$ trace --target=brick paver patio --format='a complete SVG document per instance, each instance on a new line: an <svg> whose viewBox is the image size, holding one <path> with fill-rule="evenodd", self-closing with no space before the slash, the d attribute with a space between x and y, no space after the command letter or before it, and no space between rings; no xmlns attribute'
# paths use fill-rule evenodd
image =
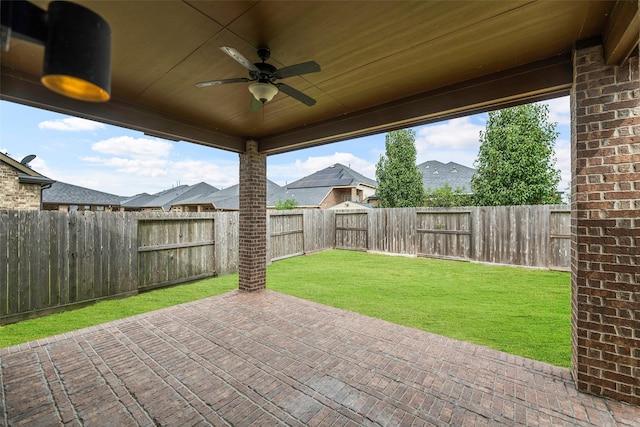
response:
<svg viewBox="0 0 640 427"><path fill-rule="evenodd" d="M640 425L640 408L576 392L568 370L269 291L248 294L236 291L223 295L125 319L67 334L0 350L0 424L45 426L50 425L233 425L356 426L360 425L403 426L438 425L584 425L625 426Z"/></svg>

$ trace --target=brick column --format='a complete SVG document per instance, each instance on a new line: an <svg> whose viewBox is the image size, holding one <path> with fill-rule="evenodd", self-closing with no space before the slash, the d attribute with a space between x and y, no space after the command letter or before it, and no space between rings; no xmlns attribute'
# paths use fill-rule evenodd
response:
<svg viewBox="0 0 640 427"><path fill-rule="evenodd" d="M254 141L247 141L245 153L240 154L239 182L239 290L252 291L266 289L266 245L267 239L266 232L266 156L258 152L258 143Z"/></svg>
<svg viewBox="0 0 640 427"><path fill-rule="evenodd" d="M640 405L640 69L637 53L622 66L604 66L602 46L574 50L574 84L572 92L572 206L571 221L572 243L571 249L572 325L572 373L580 390Z"/></svg>

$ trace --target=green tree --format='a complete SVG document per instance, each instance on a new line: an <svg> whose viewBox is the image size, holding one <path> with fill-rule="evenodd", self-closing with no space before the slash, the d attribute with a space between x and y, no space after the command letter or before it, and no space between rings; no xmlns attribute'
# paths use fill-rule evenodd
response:
<svg viewBox="0 0 640 427"><path fill-rule="evenodd" d="M489 117L485 131L479 133L481 144L478 157L475 162L476 169L471 184L477 204L483 206L554 204L561 201L556 189L560 180L560 171L555 168L556 159L553 148L559 133L554 130L557 124L548 122L549 106L542 104L527 104L489 113Z"/></svg>
<svg viewBox="0 0 640 427"><path fill-rule="evenodd" d="M424 206L429 207L442 207L465 206L469 206L474 204L473 196L465 193L463 188L452 189L448 183L443 186L432 190L430 188L425 191L424 202Z"/></svg>
<svg viewBox="0 0 640 427"><path fill-rule="evenodd" d="M275 207L276 210L291 210L296 208L297 207L297 203L295 199L291 198L285 200L279 199Z"/></svg>
<svg viewBox="0 0 640 427"><path fill-rule="evenodd" d="M422 205L424 193L422 175L418 169L416 163L415 132L409 128L390 132L386 135L385 142L386 153L381 157L376 167L376 177L378 184L376 193L379 200L378 207L417 207Z"/></svg>

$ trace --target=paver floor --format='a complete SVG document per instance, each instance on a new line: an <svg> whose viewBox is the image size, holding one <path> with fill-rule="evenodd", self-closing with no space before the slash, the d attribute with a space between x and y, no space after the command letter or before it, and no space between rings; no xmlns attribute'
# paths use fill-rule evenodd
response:
<svg viewBox="0 0 640 427"><path fill-rule="evenodd" d="M568 370L269 291L248 294L235 291L226 294L14 347L0 349L0 422L8 425L175 426L204 425L308 426L541 425L582 425L625 426L640 425L640 408L576 392Z"/></svg>

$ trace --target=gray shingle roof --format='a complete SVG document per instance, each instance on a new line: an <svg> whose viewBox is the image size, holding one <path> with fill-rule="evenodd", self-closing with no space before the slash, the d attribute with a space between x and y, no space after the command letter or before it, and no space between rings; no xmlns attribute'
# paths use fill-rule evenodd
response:
<svg viewBox="0 0 640 427"><path fill-rule="evenodd" d="M298 206L319 206L321 203L329 193L333 187L315 187L311 188L287 188L286 192L287 194L287 198L291 198L296 200Z"/></svg>
<svg viewBox="0 0 640 427"><path fill-rule="evenodd" d="M286 186L287 189L309 188L326 187L353 186L362 183L373 187L377 187L376 181L365 176L339 163L333 165L291 183Z"/></svg>
<svg viewBox="0 0 640 427"><path fill-rule="evenodd" d="M133 208L142 207L148 202L154 199L156 197L147 193L141 193L124 199L120 205Z"/></svg>
<svg viewBox="0 0 640 427"><path fill-rule="evenodd" d="M190 203L180 203L184 201L200 197L219 191L218 189L204 182L202 182L191 186L183 185L151 195L144 193L131 197L123 201L122 205L131 208L161 208L165 211L169 210L172 205L185 204Z"/></svg>
<svg viewBox="0 0 640 427"><path fill-rule="evenodd" d="M121 204L123 198L119 196L74 185L58 181L53 183L50 187L43 190L42 195L43 203L74 205L90 205L113 206L117 206Z"/></svg>
<svg viewBox="0 0 640 427"><path fill-rule="evenodd" d="M222 190L218 190L202 194L187 198L182 198L171 205L197 205L212 204L216 209L231 210L239 210L239 185L237 184ZM279 200L285 200L290 197L287 195L285 189L273 182L267 179L267 206L272 207L276 205Z"/></svg>
<svg viewBox="0 0 640 427"><path fill-rule="evenodd" d="M299 206L319 206L325 198L334 187L342 187L355 186L359 184L364 184L375 188L378 185L376 181L367 177L340 163L337 163L333 165L302 178L289 184L285 187L289 198L294 198Z"/></svg>
<svg viewBox="0 0 640 427"><path fill-rule="evenodd" d="M471 183L471 179L476 169L471 168L452 162L445 164L438 161L427 161L417 166L419 170L423 175L423 184L424 188L433 190L444 186L447 184L454 190L462 188L464 193L472 194Z"/></svg>

